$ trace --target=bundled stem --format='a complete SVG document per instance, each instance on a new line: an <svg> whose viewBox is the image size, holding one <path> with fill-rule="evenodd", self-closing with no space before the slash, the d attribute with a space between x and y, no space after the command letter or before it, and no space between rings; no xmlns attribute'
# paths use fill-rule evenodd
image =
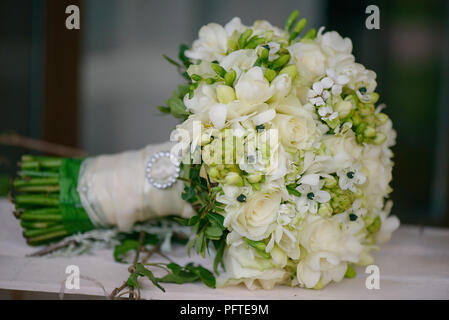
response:
<svg viewBox="0 0 449 320"><path fill-rule="evenodd" d="M51 157L24 155L18 165L19 167L18 178L13 181L13 194L10 194L10 199L15 205L16 209L13 214L21 221L21 225L24 229L23 234L29 245L39 245L57 240L69 235L62 222L63 218L60 207L59 194L60 189L59 182L59 170L62 160L61 158Z"/></svg>

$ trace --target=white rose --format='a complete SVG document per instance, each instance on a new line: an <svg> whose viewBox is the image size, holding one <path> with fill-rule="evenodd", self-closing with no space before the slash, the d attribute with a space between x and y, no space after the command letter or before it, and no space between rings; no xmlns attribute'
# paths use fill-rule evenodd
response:
<svg viewBox="0 0 449 320"><path fill-rule="evenodd" d="M322 285L325 285L331 281L340 281L346 270L347 262L357 263L359 259L359 255L363 251L363 247L356 238L351 234L346 233L340 227L339 221L338 217L324 218L318 215L309 215L302 223L302 229L299 236L300 244L304 247L307 252L306 258L299 263L297 269L298 282L309 288L313 288L321 278Z"/></svg>
<svg viewBox="0 0 449 320"><path fill-rule="evenodd" d="M236 95L238 100L243 101L250 104L259 104L264 102L268 100L272 95L272 90L269 83L264 76L263 68L258 67L254 67L242 74L235 86Z"/></svg>
<svg viewBox="0 0 449 320"><path fill-rule="evenodd" d="M249 289L253 290L261 287L268 290L274 288L275 285L282 283L286 280L288 273L284 270L275 266L271 260L262 258L250 247L243 243L236 246L232 245L226 249L223 259L226 271L217 278L217 287L220 287L239 284L243 282Z"/></svg>
<svg viewBox="0 0 449 320"><path fill-rule="evenodd" d="M343 38L335 31L327 32L323 34L324 26L319 31L316 38L316 42L320 44L324 52L329 55L334 55L340 53L344 53L348 54L352 52L352 43L351 39L347 38Z"/></svg>
<svg viewBox="0 0 449 320"><path fill-rule="evenodd" d="M344 168L349 167L355 162L361 159L362 153L363 148L357 143L354 134L349 133L345 136L326 135L322 140L326 147L329 157L324 161L319 164L321 172L335 172L340 169Z"/></svg>
<svg viewBox="0 0 449 320"><path fill-rule="evenodd" d="M273 121L272 120L274 126L278 131L280 141L287 151L294 152L299 149L307 149L311 147L315 137L316 126L312 116L307 111L300 109L296 116L281 114L277 114Z"/></svg>
<svg viewBox="0 0 449 320"><path fill-rule="evenodd" d="M303 43L299 42L292 45L288 49L293 59L297 66L299 73L304 80L309 83L313 82L318 79L325 74L326 64L326 57L321 51L320 47L313 43Z"/></svg>
<svg viewBox="0 0 449 320"><path fill-rule="evenodd" d="M226 54L227 48L228 35L224 28L220 25L215 23L209 23L201 28L199 32L199 39L194 41L191 49L185 51L185 55L189 58L196 60L205 60L211 62L215 60L220 61L224 56Z"/></svg>
<svg viewBox="0 0 449 320"><path fill-rule="evenodd" d="M246 203L242 207L237 214L232 217L230 222L232 229L233 229L243 236L256 241L264 239L271 233L273 223L275 220L281 201L281 197L279 193L273 193L257 192L248 198Z"/></svg>
<svg viewBox="0 0 449 320"><path fill-rule="evenodd" d="M338 217L324 218L318 215L308 215L302 223L302 229L299 236L300 244L310 253L326 252L335 254L338 258L338 259L351 262L358 262L358 257L363 248L357 239L352 234L346 233L340 227Z"/></svg>

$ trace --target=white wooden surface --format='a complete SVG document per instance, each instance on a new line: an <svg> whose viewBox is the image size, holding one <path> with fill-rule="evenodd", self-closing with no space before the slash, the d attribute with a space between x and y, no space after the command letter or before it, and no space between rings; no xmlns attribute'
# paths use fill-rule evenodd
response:
<svg viewBox="0 0 449 320"><path fill-rule="evenodd" d="M280 286L270 291L261 290L251 291L242 286L219 289L210 289L201 284L186 284L182 285L164 284L167 292L164 293L152 286L148 281L144 281L142 296L147 299L228 299L232 300L245 299L412 299L449 299L449 229L423 228L412 226L403 226L393 235L393 239L382 247L381 251L375 254L376 262L380 269L380 290L368 290L365 285L367 275L362 268L358 268L356 279L345 279L339 283L330 285L322 290L310 290ZM98 251L93 255L87 255L69 258L61 257L30 258L25 256L37 249L27 246L22 236L22 230L18 221L12 216L12 206L4 199L0 199L0 289L20 290L59 293L66 278L65 270L68 265L78 265L82 276L94 279L103 285L108 294L128 277L127 264L114 263L111 250ZM103 291L97 284L81 278L80 289L64 290L69 293L103 296ZM210 262L198 257L188 258L182 247L171 255L173 260L182 264L192 261L198 262L210 268ZM163 261L163 258L155 257L151 261Z"/></svg>

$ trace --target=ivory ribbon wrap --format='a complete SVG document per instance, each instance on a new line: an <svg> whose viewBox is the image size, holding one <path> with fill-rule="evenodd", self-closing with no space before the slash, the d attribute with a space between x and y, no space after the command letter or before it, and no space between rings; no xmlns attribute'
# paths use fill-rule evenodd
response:
<svg viewBox="0 0 449 320"><path fill-rule="evenodd" d="M190 205L181 198L183 183L179 180L172 186L163 190L153 187L147 179L145 170L148 162L155 153L162 151L169 151L174 144L170 142L156 145L150 145L138 151L131 151L113 155L104 155L86 159L81 166L78 181L78 190L82 204L94 225L100 227L117 226L120 231L129 232L135 223L158 217L175 215L187 218L193 216L194 212ZM176 167L165 157L153 164L150 175L156 180L164 180L174 174Z"/></svg>

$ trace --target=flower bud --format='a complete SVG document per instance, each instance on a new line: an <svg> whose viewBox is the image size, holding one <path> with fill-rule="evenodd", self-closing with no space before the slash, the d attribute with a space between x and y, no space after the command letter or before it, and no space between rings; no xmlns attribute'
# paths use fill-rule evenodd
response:
<svg viewBox="0 0 449 320"><path fill-rule="evenodd" d="M216 90L217 94L218 101L221 103L226 104L236 99L236 97L234 89L232 87L225 85L219 85Z"/></svg>
<svg viewBox="0 0 449 320"><path fill-rule="evenodd" d="M375 129L371 127L367 127L364 131L363 133L365 137L374 137L376 135L376 131Z"/></svg>
<svg viewBox="0 0 449 320"><path fill-rule="evenodd" d="M270 30L269 31L265 31L263 35L266 41L267 42L273 41L272 40L274 36L274 31Z"/></svg>
<svg viewBox="0 0 449 320"><path fill-rule="evenodd" d="M327 217L331 215L333 211L333 210L330 204L328 203L324 203L319 205L318 214L323 217Z"/></svg>
<svg viewBox="0 0 449 320"><path fill-rule="evenodd" d="M324 186L328 188L332 188L337 185L337 182L335 178L331 176L324 178Z"/></svg>
<svg viewBox="0 0 449 320"><path fill-rule="evenodd" d="M376 117L380 125L381 125L385 124L388 120L389 119L388 115L387 115L384 113L379 113L375 115L377 116Z"/></svg>
<svg viewBox="0 0 449 320"><path fill-rule="evenodd" d="M252 34L253 30L249 28L248 28L241 34L238 40L238 43L240 48L244 48L245 45L247 41Z"/></svg>
<svg viewBox="0 0 449 320"><path fill-rule="evenodd" d="M293 81L294 79L298 73L297 66L294 64L290 64L283 68L279 73L280 74L285 74L289 75L292 79Z"/></svg>
<svg viewBox="0 0 449 320"><path fill-rule="evenodd" d="M262 178L262 174L259 172L254 172L256 173L252 173L247 176L247 178L248 182L252 183L256 183L260 182Z"/></svg>
<svg viewBox="0 0 449 320"><path fill-rule="evenodd" d="M228 172L226 175L225 179L225 183L228 184L240 186L243 186L243 179L235 172Z"/></svg>
<svg viewBox="0 0 449 320"><path fill-rule="evenodd" d="M266 69L265 73L264 75L266 79L270 82L275 78L277 74L275 70L270 69Z"/></svg>
<svg viewBox="0 0 449 320"><path fill-rule="evenodd" d="M210 178L215 180L219 179L219 172L217 168L215 167L211 167L209 170L209 176Z"/></svg>
<svg viewBox="0 0 449 320"><path fill-rule="evenodd" d="M204 133L201 136L201 141L200 139L201 143L200 141L201 146L204 146L208 144L212 141L212 137L208 134Z"/></svg>
<svg viewBox="0 0 449 320"><path fill-rule="evenodd" d="M380 132L379 131L373 141L374 144L379 145L383 144L386 140L387 139L386 135Z"/></svg>
<svg viewBox="0 0 449 320"><path fill-rule="evenodd" d="M260 59L264 60L264 61L268 59L269 55L269 50L266 48L262 46L263 47L259 47L258 50L257 54Z"/></svg>
<svg viewBox="0 0 449 320"><path fill-rule="evenodd" d="M273 69L277 69L282 67L289 62L290 58L291 58L289 54L284 54L272 62L272 67Z"/></svg>
<svg viewBox="0 0 449 320"><path fill-rule="evenodd" d="M281 249L276 245L274 245L272 250L271 251L271 256L274 264L279 267L282 268L287 264L287 254Z"/></svg>
<svg viewBox="0 0 449 320"><path fill-rule="evenodd" d="M226 73L224 77L225 83L227 85L232 87L234 83L236 77L236 73L234 69L232 69Z"/></svg>
<svg viewBox="0 0 449 320"><path fill-rule="evenodd" d="M335 105L335 112L336 110L339 114L339 118L342 119L348 116L350 113L352 109L352 103L349 101L341 101Z"/></svg>
<svg viewBox="0 0 449 320"><path fill-rule="evenodd" d="M375 104L379 99L379 94L376 92L372 92L371 95L371 100L369 102L373 104Z"/></svg>

